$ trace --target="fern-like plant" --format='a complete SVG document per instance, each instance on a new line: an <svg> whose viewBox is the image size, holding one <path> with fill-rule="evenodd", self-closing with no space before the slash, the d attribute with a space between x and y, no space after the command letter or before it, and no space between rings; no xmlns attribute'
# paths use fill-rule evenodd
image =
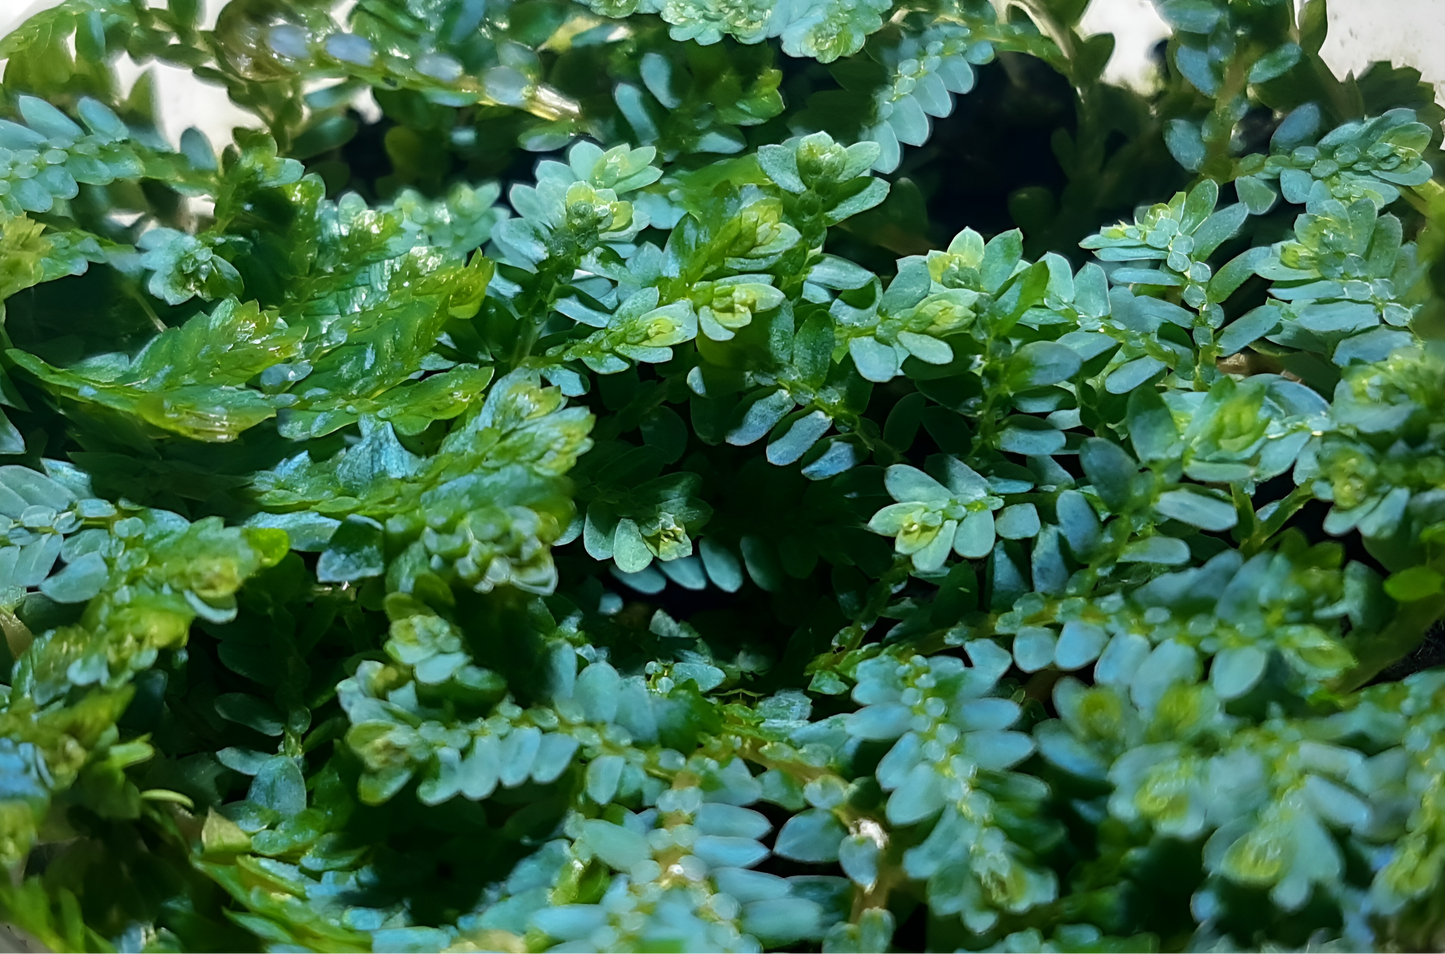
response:
<svg viewBox="0 0 1445 954"><path fill-rule="evenodd" d="M1326 0L1158 0L1173 33L1148 94L1101 82L1113 38L1081 34L1082 0L232 0L204 27L198 0L65 0L0 41L0 300L0 630L0 917L55 951L1416 950L1445 947L1445 671L1434 631L1445 610L1445 192L1433 177L1444 114L1415 70L1382 64L1340 81L1321 61ZM202 133L162 136L148 77L122 92L120 59L187 68L257 117L217 154Z"/></svg>

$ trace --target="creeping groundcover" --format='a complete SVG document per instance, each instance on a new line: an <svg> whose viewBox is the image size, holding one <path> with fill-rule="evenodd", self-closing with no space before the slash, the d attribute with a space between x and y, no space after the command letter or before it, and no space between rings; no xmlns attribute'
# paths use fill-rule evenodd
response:
<svg viewBox="0 0 1445 954"><path fill-rule="evenodd" d="M1341 80L1323 63L1324 0L1158 0L1172 33L1137 89L1103 82L1114 38L1080 29L1087 0L238 0L63 0L0 39L0 833L0 920L37 949L77 951L1413 951L1445 949L1445 451L1445 221L1440 108L1414 68L1383 63ZM177 75L224 91L250 124L211 138L156 105Z"/></svg>

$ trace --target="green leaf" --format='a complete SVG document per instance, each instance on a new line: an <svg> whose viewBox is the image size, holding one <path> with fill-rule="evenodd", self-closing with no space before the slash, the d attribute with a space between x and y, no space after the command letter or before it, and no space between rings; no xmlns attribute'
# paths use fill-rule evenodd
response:
<svg viewBox="0 0 1445 954"><path fill-rule="evenodd" d="M700 555L709 578L713 583L726 592L735 592L741 588L743 582L742 567L737 557L713 537L704 537L700 542Z"/></svg>
<svg viewBox="0 0 1445 954"><path fill-rule="evenodd" d="M1008 418L999 434L998 441L1000 449L1013 453L1029 456L1045 456L1062 450L1067 440L1064 434L1046 421L1024 416L1016 416Z"/></svg>
<svg viewBox="0 0 1445 954"><path fill-rule="evenodd" d="M1205 530L1216 531L1228 530L1237 524L1238 516L1232 502L1212 495L1202 489L1180 489L1166 492L1155 502L1155 508L1161 515L1187 523Z"/></svg>
<svg viewBox="0 0 1445 954"><path fill-rule="evenodd" d="M653 554L647 546L636 522L628 518L621 518L617 523L612 542L612 557L621 571L631 573L639 572L652 562Z"/></svg>
<svg viewBox="0 0 1445 954"><path fill-rule="evenodd" d="M1263 676L1269 655L1257 646L1248 645L1224 649L1215 657L1210 673L1210 683L1224 700L1233 699L1243 695L1253 688Z"/></svg>
<svg viewBox="0 0 1445 954"><path fill-rule="evenodd" d="M1005 539L1030 539L1038 534L1041 526L1037 510L1033 504L1026 503L1011 505L1004 508L995 518L995 532Z"/></svg>
<svg viewBox="0 0 1445 954"><path fill-rule="evenodd" d="M1105 389L1112 394L1126 394L1144 385L1165 370L1167 366L1163 361L1153 357L1146 356L1130 361L1111 372L1105 380Z"/></svg>
<svg viewBox="0 0 1445 954"><path fill-rule="evenodd" d="M1174 29L1193 33L1206 34L1213 30L1222 15L1217 5L1207 0L1167 0L1158 7L1159 15Z"/></svg>
<svg viewBox="0 0 1445 954"><path fill-rule="evenodd" d="M1301 47L1289 41L1277 47L1255 61L1248 74L1248 80L1252 83L1263 83L1283 75L1290 70L1300 61L1302 53Z"/></svg>
<svg viewBox="0 0 1445 954"><path fill-rule="evenodd" d="M1097 494L1114 511L1122 510L1130 500L1132 483L1137 470L1137 463L1117 445L1099 438L1090 438L1085 441L1080 450L1080 461Z"/></svg>
<svg viewBox="0 0 1445 954"><path fill-rule="evenodd" d="M350 582L381 575L385 570L381 524L373 519L351 513L345 518L330 539L317 564L317 579L322 582Z"/></svg>
<svg viewBox="0 0 1445 954"><path fill-rule="evenodd" d="M226 693L216 697L214 704L217 714L230 721L237 723L263 735L280 736L285 728L284 722L274 706L255 696L243 693ZM261 773L267 771L264 765L256 778L261 779ZM289 778L289 773L281 771L281 776ZM304 808L304 795L300 803Z"/></svg>
<svg viewBox="0 0 1445 954"><path fill-rule="evenodd" d="M1187 562L1190 556L1188 546L1184 541L1164 536L1153 536L1130 544L1125 547L1120 557L1121 562L1136 562L1166 565L1179 565Z"/></svg>
<svg viewBox="0 0 1445 954"><path fill-rule="evenodd" d="M887 470L885 480L888 491L899 502L910 502L917 501L929 504L940 504L948 500L951 495L948 488L918 469L905 465L894 465Z"/></svg>
<svg viewBox="0 0 1445 954"><path fill-rule="evenodd" d="M1186 170L1197 171L1202 165L1206 156L1206 147L1198 127L1185 119L1172 119L1167 123L1164 134L1166 144L1172 156Z"/></svg>
<svg viewBox="0 0 1445 954"><path fill-rule="evenodd" d="M1011 377L1019 383L1015 387L1024 388L1056 384L1072 378L1082 366L1082 359L1073 349L1053 342L1032 342L1020 348L1011 360Z"/></svg>
<svg viewBox="0 0 1445 954"><path fill-rule="evenodd" d="M824 411L814 410L797 417L790 423L785 424L787 430L775 440L768 444L766 455L770 462L777 465L786 465L796 462L813 447L815 443L832 428L832 419Z"/></svg>
<svg viewBox="0 0 1445 954"><path fill-rule="evenodd" d="M1278 200L1278 194L1270 187L1258 178L1254 176L1243 176L1235 181L1236 190L1242 203L1246 206L1251 214L1262 215L1270 211Z"/></svg>
<svg viewBox="0 0 1445 954"><path fill-rule="evenodd" d="M89 552L71 562L60 572L48 578L41 585L41 592L51 599L61 603L72 603L88 601L99 593L109 578L110 570L104 558L98 552Z"/></svg>
<svg viewBox="0 0 1445 954"><path fill-rule="evenodd" d="M1157 391L1151 388L1138 388L1131 392L1128 400L1126 416L1130 441L1139 460L1146 463L1176 459L1180 450L1179 433L1171 412Z"/></svg>
<svg viewBox="0 0 1445 954"><path fill-rule="evenodd" d="M1254 274L1258 266L1268 258L1268 252L1258 247L1254 247L1243 252L1220 268L1208 284L1208 295L1211 302L1225 302L1238 288ZM1274 201L1274 196L1271 191L1268 205Z"/></svg>
<svg viewBox="0 0 1445 954"><path fill-rule="evenodd" d="M849 352L859 373L867 380L882 383L890 382L899 372L899 359L894 349L870 337L860 337L849 340Z"/></svg>
<svg viewBox="0 0 1445 954"><path fill-rule="evenodd" d="M819 863L834 861L838 859L840 845L847 832L832 811L821 809L812 809L791 817L779 832L773 850L779 856L796 861Z"/></svg>
<svg viewBox="0 0 1445 954"><path fill-rule="evenodd" d="M266 761L257 772L247 796L249 801L275 812L286 819L298 814L306 808L306 798L305 781L294 759L282 756L274 756Z"/></svg>
<svg viewBox="0 0 1445 954"><path fill-rule="evenodd" d="M1193 233L1194 247L1191 254L1197 260L1203 260L1212 254L1221 244L1235 235L1247 219L1250 213L1249 208L1241 202L1223 208L1213 212Z"/></svg>
<svg viewBox="0 0 1445 954"><path fill-rule="evenodd" d="M1306 0L1299 13L1299 28L1301 45L1306 52L1316 55L1323 45L1327 32L1328 20L1326 0Z"/></svg>
<svg viewBox="0 0 1445 954"><path fill-rule="evenodd" d="M1411 602L1434 596L1445 590L1445 577L1430 567L1422 566L1414 566L1393 574L1384 581L1385 592L1400 602Z"/></svg>
<svg viewBox="0 0 1445 954"><path fill-rule="evenodd" d="M19 431L4 412L0 410L0 455L17 455L24 454L26 450L25 440Z"/></svg>
<svg viewBox="0 0 1445 954"><path fill-rule="evenodd" d="M1280 325L1282 314L1278 306L1270 304L1252 310L1225 327L1218 340L1218 344L1222 355L1233 355L1271 332Z"/></svg>
<svg viewBox="0 0 1445 954"><path fill-rule="evenodd" d="M727 432L727 443L744 446L760 439L772 429L794 406L794 398L784 390L773 390L759 395L744 405L740 418Z"/></svg>
<svg viewBox="0 0 1445 954"><path fill-rule="evenodd" d="M792 362L798 373L799 379L812 388L820 388L825 382L830 369L834 344L834 334L832 322L826 314L814 314L804 321L794 340L792 352Z"/></svg>
<svg viewBox="0 0 1445 954"><path fill-rule="evenodd" d="M980 559L987 556L993 549L996 538L996 522L992 512L985 510L970 512L959 525L953 543L954 550L961 556L971 559Z"/></svg>

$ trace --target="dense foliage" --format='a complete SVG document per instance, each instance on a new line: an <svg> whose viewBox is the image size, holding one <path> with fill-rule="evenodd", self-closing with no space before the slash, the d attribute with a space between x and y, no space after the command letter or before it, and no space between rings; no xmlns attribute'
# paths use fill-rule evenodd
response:
<svg viewBox="0 0 1445 954"><path fill-rule="evenodd" d="M1382 64L1340 81L1321 62L1325 0L1160 0L1173 32L1152 94L1101 84L1113 38L1079 34L1082 0L359 0L233 0L206 26L197 0L67 0L0 41L0 295L4 300L0 435L0 862L0 916L57 950L973 950L1438 949L1445 944L1445 680L1430 632L1445 611L1445 193L1432 178L1443 112L1415 71ZM186 67L259 117L219 154L193 129L173 148L158 130L149 78L121 93L119 58Z"/></svg>

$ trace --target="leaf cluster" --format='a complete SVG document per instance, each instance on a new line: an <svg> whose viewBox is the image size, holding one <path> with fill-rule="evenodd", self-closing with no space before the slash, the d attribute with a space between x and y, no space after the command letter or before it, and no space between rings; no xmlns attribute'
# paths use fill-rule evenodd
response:
<svg viewBox="0 0 1445 954"><path fill-rule="evenodd" d="M504 951L590 950L1063 951L1437 949L1445 940L1445 691L1436 635L1445 613L1445 195L1438 182L1441 110L1414 70L1382 64L1340 81L1322 63L1325 0L1157 0L1173 35L1147 92L1102 83L1113 40L1080 32L1087 0L586 0L233 0L207 25L196 0L66 0L0 40L0 632L0 916L53 950ZM161 135L148 78L120 93L121 58L188 69L258 118L217 153L200 131Z"/></svg>

